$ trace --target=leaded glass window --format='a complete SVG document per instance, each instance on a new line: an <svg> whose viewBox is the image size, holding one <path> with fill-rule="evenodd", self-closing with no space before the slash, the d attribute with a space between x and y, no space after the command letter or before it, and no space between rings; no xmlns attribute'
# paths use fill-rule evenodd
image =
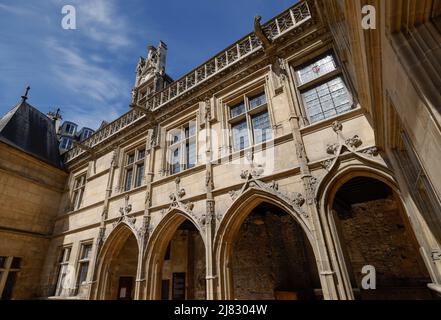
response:
<svg viewBox="0 0 441 320"><path fill-rule="evenodd" d="M310 124L329 118L333 117L350 110L354 107L352 97L344 81L333 55L328 54L310 63L296 69L297 80L307 118Z"/></svg>
<svg viewBox="0 0 441 320"><path fill-rule="evenodd" d="M169 139L168 156L168 163L170 174L176 174L182 171L196 166L197 160L196 127L196 122L192 120L170 131L168 135Z"/></svg>
<svg viewBox="0 0 441 320"><path fill-rule="evenodd" d="M124 169L124 186L123 190L126 191L142 186L144 182L144 178L145 172L144 168L145 164L145 158L146 152L144 146L142 146L130 151L126 153L126 157Z"/></svg>
<svg viewBox="0 0 441 320"><path fill-rule="evenodd" d="M233 151L240 151L256 144L263 143L271 139L272 139L272 129L268 111L266 94L262 91L256 94L244 95L242 101L229 107L230 122L231 128L231 142Z"/></svg>

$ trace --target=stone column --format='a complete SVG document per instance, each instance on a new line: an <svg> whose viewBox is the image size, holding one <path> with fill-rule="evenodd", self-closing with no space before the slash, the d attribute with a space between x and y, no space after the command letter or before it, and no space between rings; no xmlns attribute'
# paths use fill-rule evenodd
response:
<svg viewBox="0 0 441 320"><path fill-rule="evenodd" d="M99 231L96 241L95 245L95 249L90 266L92 271L90 284L89 288L88 299L98 299L98 289L99 285L97 277L98 276L97 271L98 266L97 263L100 252L102 247L104 243L105 233L106 227L105 222L108 216L109 200L112 193L112 186L114 175L115 170L117 166L120 149L116 148L113 152L112 158L109 171L104 202L102 211L100 224Z"/></svg>
<svg viewBox="0 0 441 320"><path fill-rule="evenodd" d="M292 77L285 64L285 60L275 57L272 70L272 79L276 79L273 83L280 83L281 87L287 98L290 111L290 116L289 121L296 149L296 153L300 168L301 176L303 183L303 189L306 200L306 208L311 224L311 233L315 242L311 244L315 249L315 257L317 262L318 270L322 286L323 294L325 299L334 300L339 299L339 292L336 280L338 270L334 270L330 258L325 239L325 231L322 224L317 206L317 199L315 199L315 188L316 180L312 175L308 165L308 160L300 130L301 120L301 113L298 105L293 98L294 94L290 86L290 82L294 84Z"/></svg>
<svg viewBox="0 0 441 320"><path fill-rule="evenodd" d="M154 175L154 166L155 148L157 145L157 126L153 129L149 129L146 143L145 174L146 191L145 198L145 205L142 225L138 232L139 249L137 271L135 287L135 300L145 299L147 296L142 296L142 292L144 291L146 283L144 252L149 238L149 234L151 215L150 209L151 203L152 184Z"/></svg>
<svg viewBox="0 0 441 320"><path fill-rule="evenodd" d="M205 224L206 268L206 300L213 300L216 298L215 293L215 287L214 282L215 278L214 263L213 243L215 227L215 201L213 197L212 191L214 187L213 181L212 162L211 164L212 157L212 153L211 120L211 103L208 98L205 102L205 111L206 151L205 149L206 157L206 209Z"/></svg>

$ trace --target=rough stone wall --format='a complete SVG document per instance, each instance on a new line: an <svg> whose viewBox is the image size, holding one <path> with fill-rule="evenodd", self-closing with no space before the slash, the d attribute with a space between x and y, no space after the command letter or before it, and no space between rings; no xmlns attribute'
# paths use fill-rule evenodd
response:
<svg viewBox="0 0 441 320"><path fill-rule="evenodd" d="M256 224L252 222L256 218L253 214L247 218L241 228L233 250L233 272L234 294L236 299L275 299L277 292L292 292L297 294L297 299L305 298L315 286L316 270L315 265L309 263L309 258L308 245L305 241L303 232L291 216L280 217L273 214L265 214L262 224Z"/></svg>
<svg viewBox="0 0 441 320"><path fill-rule="evenodd" d="M351 210L352 216L346 219L340 219L341 234L340 239L350 261L354 281L353 286L360 287L363 276L361 272L364 265L371 265L376 268L377 288L410 287L424 287L430 279L411 235L410 231L401 218L397 203L393 198L379 200L353 205Z"/></svg>

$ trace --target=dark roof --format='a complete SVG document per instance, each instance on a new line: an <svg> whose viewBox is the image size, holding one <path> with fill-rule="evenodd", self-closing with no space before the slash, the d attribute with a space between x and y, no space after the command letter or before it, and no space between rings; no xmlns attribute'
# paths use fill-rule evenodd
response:
<svg viewBox="0 0 441 320"><path fill-rule="evenodd" d="M45 162L57 168L63 169L63 163L60 156L57 136L55 126L52 120L35 108L26 102L26 99L21 99L23 100L0 119L0 141L5 143Z"/></svg>

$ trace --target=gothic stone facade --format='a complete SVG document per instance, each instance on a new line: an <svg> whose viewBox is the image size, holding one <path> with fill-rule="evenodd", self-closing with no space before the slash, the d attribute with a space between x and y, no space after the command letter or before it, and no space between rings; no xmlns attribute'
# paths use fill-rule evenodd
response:
<svg viewBox="0 0 441 320"><path fill-rule="evenodd" d="M65 162L69 173L41 276L41 295L45 297L95 299L430 299L441 292L441 258L440 168L435 161L441 157L440 134L440 38L440 2L435 0L415 1L374 1L333 0L329 1L302 1L263 25L256 17L253 32L177 81L172 81L165 73L166 44L148 48L148 56L139 60L131 110L66 154ZM377 29L361 29L362 7L366 4L374 5L377 10ZM376 290L364 290L362 283L365 269L369 265L376 269Z"/></svg>

